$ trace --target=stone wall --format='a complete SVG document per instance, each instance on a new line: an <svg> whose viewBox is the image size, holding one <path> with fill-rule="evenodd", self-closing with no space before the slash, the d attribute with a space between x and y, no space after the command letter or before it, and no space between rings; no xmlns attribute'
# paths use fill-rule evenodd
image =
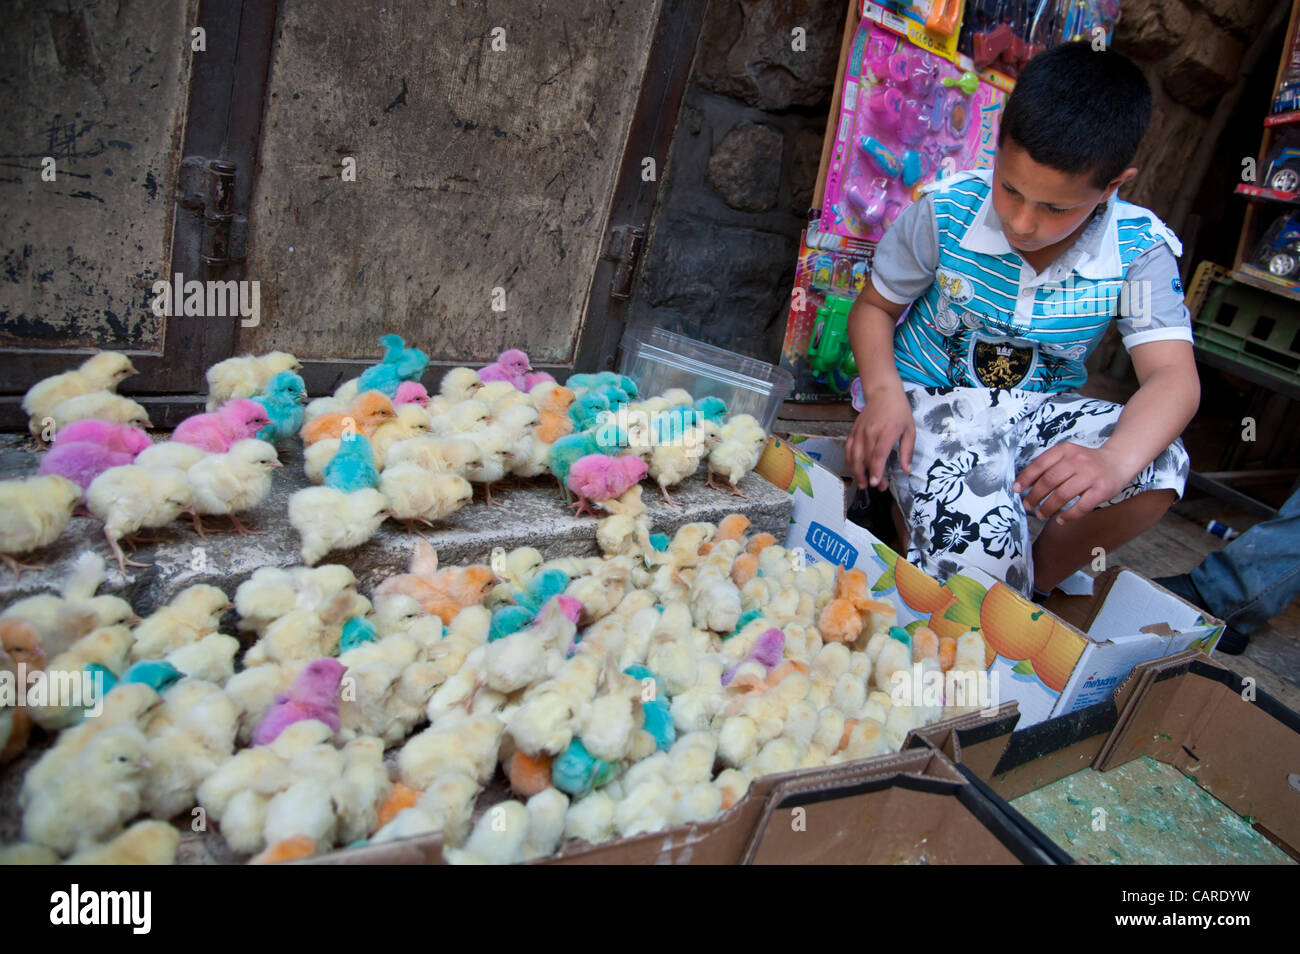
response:
<svg viewBox="0 0 1300 954"><path fill-rule="evenodd" d="M812 196L834 84L846 7L840 0L711 0L668 163L649 243L638 275L632 316L769 361L778 360L800 234ZM1124 0L1114 47L1140 64L1152 86L1155 106L1152 121L1136 161L1141 173L1122 195L1165 216L1182 182L1186 164L1224 91L1235 82L1242 55L1269 12L1269 4L1253 0ZM1258 149L1260 128L1256 123L1224 139L1225 156L1212 167L1205 186L1231 196L1232 182L1217 182ZM1240 223L1239 199L1229 210L1237 219L1224 223L1216 192L1210 205L1217 226L1202 233L1208 241L1234 240ZM792 50L792 29L805 29L806 51ZM1278 57L1260 66L1270 88ZM1264 110L1263 104L1243 101L1244 111Z"/></svg>

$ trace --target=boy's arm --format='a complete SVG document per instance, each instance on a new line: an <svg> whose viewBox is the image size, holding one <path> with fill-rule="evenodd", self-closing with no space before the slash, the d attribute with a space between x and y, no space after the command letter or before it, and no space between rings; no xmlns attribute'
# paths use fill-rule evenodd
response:
<svg viewBox="0 0 1300 954"><path fill-rule="evenodd" d="M856 420L846 445L846 461L860 488L885 486L884 469L891 450L898 443L900 467L909 474L915 438L915 430L910 407L896 367L893 338L897 320L908 306L888 301L869 282L850 310L848 321L850 342L858 367L866 407Z"/></svg>
<svg viewBox="0 0 1300 954"><path fill-rule="evenodd" d="M1022 504L1045 521L1055 517L1060 524L1079 518L1113 497L1180 435L1199 405L1200 389L1191 344L1178 340L1160 340L1137 346L1130 352L1140 387L1124 407L1111 437L1099 448L1094 449L1063 441L1039 455L1018 476L1012 490L1020 492L1028 488ZM1057 512L1077 495L1080 499L1062 514Z"/></svg>
<svg viewBox="0 0 1300 954"><path fill-rule="evenodd" d="M926 194L904 210L877 244L868 282L849 312L848 327L850 343L859 371L866 407L856 420L846 446L846 461L859 486L885 486L884 468L895 443L899 448L899 464L909 474L916 429L896 365L893 340L897 322L911 301L920 296L932 282L938 261L938 237L932 197Z"/></svg>

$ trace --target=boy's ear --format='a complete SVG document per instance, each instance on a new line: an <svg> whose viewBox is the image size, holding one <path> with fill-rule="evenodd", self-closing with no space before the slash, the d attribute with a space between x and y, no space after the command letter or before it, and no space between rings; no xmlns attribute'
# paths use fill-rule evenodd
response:
<svg viewBox="0 0 1300 954"><path fill-rule="evenodd" d="M1107 201L1118 192L1121 187L1136 176L1139 170L1135 167L1130 167L1109 182L1107 187L1106 196Z"/></svg>

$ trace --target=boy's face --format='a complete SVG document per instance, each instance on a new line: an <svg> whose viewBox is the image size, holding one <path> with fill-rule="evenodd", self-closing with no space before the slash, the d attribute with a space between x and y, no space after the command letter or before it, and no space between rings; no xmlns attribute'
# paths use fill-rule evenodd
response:
<svg viewBox="0 0 1300 954"><path fill-rule="evenodd" d="M1092 185L1088 175L1067 173L1035 162L1016 141L1008 137L996 151L993 169L993 204L1008 243L1019 252L1031 254L1041 252L1072 237L1084 227L1089 215L1137 172L1135 168L1128 169L1101 191Z"/></svg>

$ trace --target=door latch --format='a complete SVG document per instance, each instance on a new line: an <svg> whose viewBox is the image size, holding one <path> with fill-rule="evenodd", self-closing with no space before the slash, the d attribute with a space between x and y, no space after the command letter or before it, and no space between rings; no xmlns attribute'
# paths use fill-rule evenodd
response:
<svg viewBox="0 0 1300 954"><path fill-rule="evenodd" d="M235 179L238 167L231 161L190 155L182 160L178 182L177 203L186 211L200 220L200 257L205 266L218 267L241 261L246 257L247 217L235 212Z"/></svg>
<svg viewBox="0 0 1300 954"><path fill-rule="evenodd" d="M635 226L617 226L611 229L605 248L600 257L616 263L609 294L611 298L622 301L630 298L633 279L639 257L642 251L645 229Z"/></svg>

